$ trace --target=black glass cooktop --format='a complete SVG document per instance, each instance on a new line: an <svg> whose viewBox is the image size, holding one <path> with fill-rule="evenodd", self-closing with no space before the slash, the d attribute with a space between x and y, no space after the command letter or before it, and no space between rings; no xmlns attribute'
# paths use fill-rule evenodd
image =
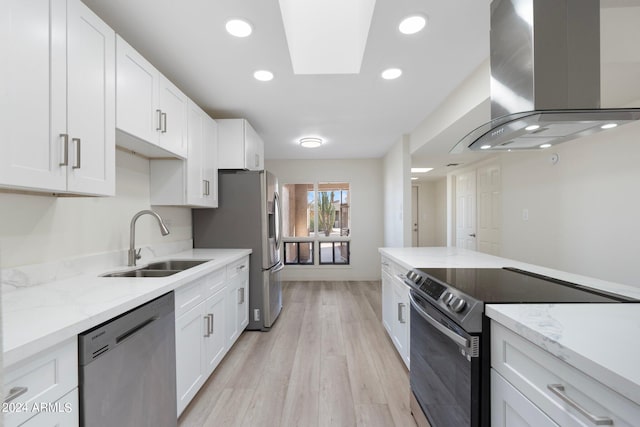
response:
<svg viewBox="0 0 640 427"><path fill-rule="evenodd" d="M584 286L521 270L509 268L498 269L494 268L477 269L473 268L420 268L419 271L463 292L471 297L488 304L493 303L598 303L637 302L637 300L599 290L595 290Z"/></svg>

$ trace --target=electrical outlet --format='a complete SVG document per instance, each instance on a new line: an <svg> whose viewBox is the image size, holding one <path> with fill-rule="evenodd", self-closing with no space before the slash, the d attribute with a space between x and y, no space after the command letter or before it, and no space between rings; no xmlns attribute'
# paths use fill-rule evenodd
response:
<svg viewBox="0 0 640 427"><path fill-rule="evenodd" d="M529 217L529 212L527 208L524 208L522 212L522 217L523 221L528 221Z"/></svg>
<svg viewBox="0 0 640 427"><path fill-rule="evenodd" d="M260 309L254 309L253 314L254 321L260 321Z"/></svg>

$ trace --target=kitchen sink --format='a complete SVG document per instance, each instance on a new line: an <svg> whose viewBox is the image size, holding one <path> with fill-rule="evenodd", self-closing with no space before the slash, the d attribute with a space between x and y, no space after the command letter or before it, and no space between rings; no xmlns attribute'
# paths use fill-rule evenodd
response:
<svg viewBox="0 0 640 427"><path fill-rule="evenodd" d="M102 275L102 277L164 277L172 275L177 273L182 270L156 270L140 269L136 269L138 270L133 270L121 272L110 273Z"/></svg>
<svg viewBox="0 0 640 427"><path fill-rule="evenodd" d="M151 263L142 269L149 270L177 270L182 271L210 261L211 260L168 260L164 261Z"/></svg>
<svg viewBox="0 0 640 427"><path fill-rule="evenodd" d="M165 260L167 261L155 262L150 264L133 270L103 274L101 277L164 277L172 275L196 266L207 262L211 260Z"/></svg>

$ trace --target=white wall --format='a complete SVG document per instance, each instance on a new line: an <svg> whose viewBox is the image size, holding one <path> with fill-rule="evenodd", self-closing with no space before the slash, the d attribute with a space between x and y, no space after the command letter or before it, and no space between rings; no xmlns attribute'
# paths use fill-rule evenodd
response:
<svg viewBox="0 0 640 427"><path fill-rule="evenodd" d="M502 155L503 241L502 256L584 275L632 285L640 286L637 269L640 250L640 123L633 123L586 138L559 145L551 151L520 153L506 153ZM559 155L559 162L553 165L549 159L554 152ZM523 209L528 209L529 220L523 220Z"/></svg>
<svg viewBox="0 0 640 427"><path fill-rule="evenodd" d="M285 266L283 273L283 280L378 280L380 275L378 247L383 246L383 198L382 163L381 159L314 160L313 160L266 160L264 168L277 175L280 185L287 184L325 182L349 182L351 190L351 246L350 266Z"/></svg>
<svg viewBox="0 0 640 427"><path fill-rule="evenodd" d="M384 192L384 247L400 247L411 246L411 179L410 168L411 162L409 150L409 136L403 136L388 152L383 160Z"/></svg>
<svg viewBox="0 0 640 427"><path fill-rule="evenodd" d="M149 160L118 150L116 154L116 197L58 197L0 192L0 269L55 261L78 256L127 249L129 244L129 224L133 215L143 209L150 209L149 196ZM191 239L191 213L189 208L153 207L164 219L170 231L169 236L161 237L156 220L148 216L141 217L137 222L136 245L141 245Z"/></svg>

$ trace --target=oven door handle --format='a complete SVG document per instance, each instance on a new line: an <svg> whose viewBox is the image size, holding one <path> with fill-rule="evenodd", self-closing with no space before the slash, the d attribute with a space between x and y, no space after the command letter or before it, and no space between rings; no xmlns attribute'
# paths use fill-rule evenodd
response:
<svg viewBox="0 0 640 427"><path fill-rule="evenodd" d="M434 327L440 332L446 336L457 344L465 348L469 348L469 340L457 334L453 331L443 325L431 316L418 304L411 293L409 293L410 302L413 307L418 313L422 318Z"/></svg>

